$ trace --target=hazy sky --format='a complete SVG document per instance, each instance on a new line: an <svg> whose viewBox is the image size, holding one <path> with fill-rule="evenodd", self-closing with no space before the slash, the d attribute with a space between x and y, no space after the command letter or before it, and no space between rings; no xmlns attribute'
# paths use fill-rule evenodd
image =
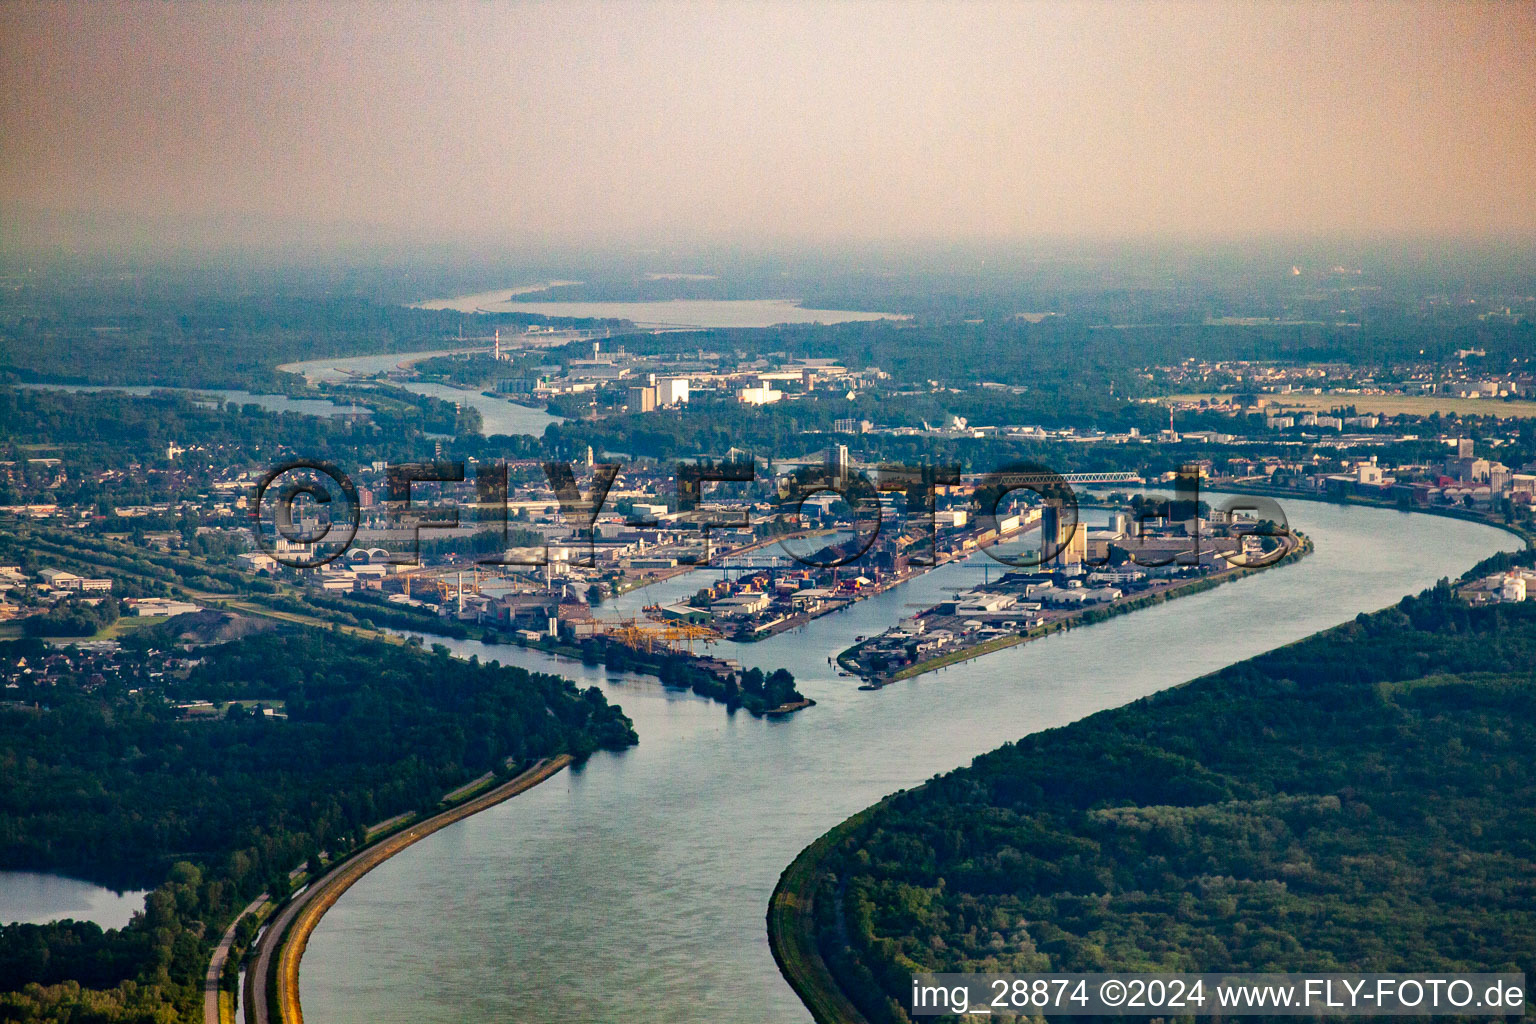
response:
<svg viewBox="0 0 1536 1024"><path fill-rule="evenodd" d="M147 221L190 232L270 241L306 235L507 243L656 243L1292 234L1536 236L1536 4L1210 3L805 4L760 0L743 4L99 4L0 4L0 201L21 233L40 210L107 224Z"/></svg>

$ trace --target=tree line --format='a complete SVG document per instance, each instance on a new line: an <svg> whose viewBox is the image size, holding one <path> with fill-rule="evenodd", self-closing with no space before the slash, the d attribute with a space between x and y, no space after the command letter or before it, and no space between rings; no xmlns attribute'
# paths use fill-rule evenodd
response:
<svg viewBox="0 0 1536 1024"><path fill-rule="evenodd" d="M873 1022L907 1021L903 1000L915 971L1531 971L1536 968L1536 768L1527 754L1536 740L1536 604L1468 607L1445 582L1418 597L1164 693L1011 744L876 809L820 862L814 926L822 956L847 994Z"/></svg>
<svg viewBox="0 0 1536 1024"><path fill-rule="evenodd" d="M154 887L146 910L124 929L107 931L79 922L0 928L0 1018L33 1021L196 1021L201 1014L201 976L213 943L237 910L261 891L286 894L289 870L322 854L342 855L364 841L367 826L394 815L435 810L443 793L475 777L564 752L579 758L636 742L629 720L594 687L581 692L567 679L522 670L329 631L287 628L208 648L184 679L167 672L160 690L81 685L85 680L60 679L41 708L0 707L0 868L57 871L115 887ZM183 720L173 704L192 700L257 702L284 710L287 718L262 715L237 702L213 720Z"/></svg>

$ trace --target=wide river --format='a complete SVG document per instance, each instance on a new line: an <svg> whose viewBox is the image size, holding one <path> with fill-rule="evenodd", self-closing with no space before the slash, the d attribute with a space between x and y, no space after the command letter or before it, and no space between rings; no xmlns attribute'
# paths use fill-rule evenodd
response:
<svg viewBox="0 0 1536 1024"><path fill-rule="evenodd" d="M601 688L633 717L642 742L631 751L598 756L510 801L438 833L365 876L324 919L303 957L300 994L312 1024L619 1022L638 1024L807 1022L810 1018L777 970L766 940L765 909L780 871L811 841L856 811L1020 736L1120 705L1378 608L1519 542L1493 529L1443 518L1305 502L1287 503L1292 525L1315 538L1317 553L1294 565L868 693L826 663L856 635L877 633L915 602L933 602L949 588L980 581L980 558L948 565L849 610L729 654L765 668L787 666L818 706L784 720L761 720L655 683L520 650L459 642L455 650L556 672Z"/></svg>
<svg viewBox="0 0 1536 1024"><path fill-rule="evenodd" d="M549 424L564 421L547 412L488 396L477 390L452 387L434 383L407 380L394 382L397 386L418 394L471 406L481 413L483 436L528 434L540 436ZM460 350L444 350L311 360L280 365L278 370L303 375L311 382L343 383L355 378L394 371L403 365L435 356L453 354Z"/></svg>

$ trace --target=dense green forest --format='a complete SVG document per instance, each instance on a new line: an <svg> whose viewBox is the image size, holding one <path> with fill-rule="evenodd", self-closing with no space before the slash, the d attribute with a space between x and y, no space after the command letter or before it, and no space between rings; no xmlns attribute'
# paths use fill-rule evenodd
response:
<svg viewBox="0 0 1536 1024"><path fill-rule="evenodd" d="M814 929L822 955L841 987L872 1022L906 1021L900 1001L917 971L1536 971L1536 663L1536 604L1468 608L1443 584L1416 598L1166 692L1020 741L884 803L838 838L817 867Z"/></svg>
<svg viewBox="0 0 1536 1024"><path fill-rule="evenodd" d="M117 598L144 596L170 596L191 590L232 595L239 592L271 593L273 585L235 570L205 564L183 552L159 552L137 544L131 535L127 540L27 523L15 523L0 533L0 560L18 566L29 575L49 566L88 576L108 575L113 579L113 595ZM212 545L191 544L188 552Z"/></svg>
<svg viewBox="0 0 1536 1024"><path fill-rule="evenodd" d="M396 814L434 809L445 791L479 775L563 752L580 757L636 742L629 720L595 688L580 692L567 679L449 657L448 653L312 630L282 630L207 649L184 676L168 672L159 689L61 683L48 689L42 706L0 706L0 867L58 871L116 886L157 886L145 913L120 932L80 923L0 927L0 998L0 1019L35 1021L164 1021L197 1019L209 948L235 911L260 891L287 892L287 872L319 853L342 854L356 845L367 826ZM191 700L256 701L285 709L287 717L269 717L236 703L214 720L183 720L171 704ZM3 646L8 658L37 650L20 641ZM63 988L16 991L29 982ZM123 657L148 657L143 644ZM78 993L65 983L106 991Z"/></svg>
<svg viewBox="0 0 1536 1024"><path fill-rule="evenodd" d="M782 667L765 674L760 668L752 667L739 674L732 672L722 676L695 664L692 658L670 650L644 651L606 639L587 638L579 649L582 660L588 664L603 663L608 670L616 672L634 672L655 675L664 685L688 689L699 695L725 704L731 709L743 708L755 715L761 715L787 705L796 705L808 699L795 687L794 675Z"/></svg>
<svg viewBox="0 0 1536 1024"><path fill-rule="evenodd" d="M89 603L76 599L69 599L58 602L45 613L28 617L23 623L24 635L34 637L50 636L57 637L89 637L110 626L119 618L120 610L116 600L107 599Z"/></svg>

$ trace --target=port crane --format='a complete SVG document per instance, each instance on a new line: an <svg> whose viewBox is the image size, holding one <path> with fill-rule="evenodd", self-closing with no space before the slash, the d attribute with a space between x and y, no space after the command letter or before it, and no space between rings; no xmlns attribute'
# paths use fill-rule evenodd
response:
<svg viewBox="0 0 1536 1024"><path fill-rule="evenodd" d="M696 642L708 645L722 639L721 634L711 628L687 621L672 621L663 619L659 606L644 607L645 618L626 617L608 624L605 634L618 642L635 649L651 653L659 646L692 654Z"/></svg>

